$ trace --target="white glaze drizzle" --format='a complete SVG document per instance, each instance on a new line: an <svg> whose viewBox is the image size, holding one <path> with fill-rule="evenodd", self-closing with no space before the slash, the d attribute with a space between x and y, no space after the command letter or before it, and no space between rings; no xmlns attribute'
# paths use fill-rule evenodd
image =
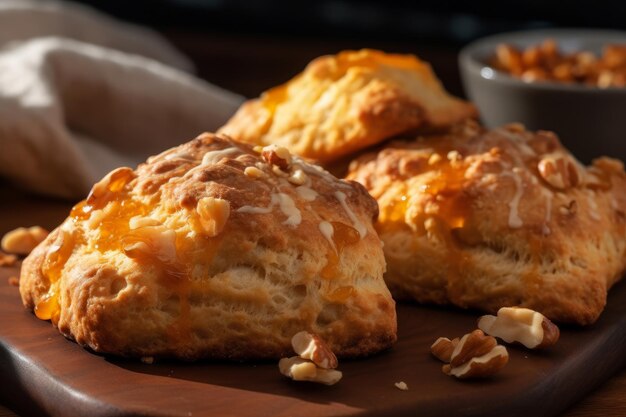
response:
<svg viewBox="0 0 626 417"><path fill-rule="evenodd" d="M306 201L310 202L315 200L318 195L318 193L313 189L308 186L304 185L303 185L296 187L296 191L299 196Z"/></svg>
<svg viewBox="0 0 626 417"><path fill-rule="evenodd" d="M552 193L546 190L544 190L544 195L546 199L546 212L543 227L542 225L542 230L543 234L547 236L547 235L551 234L551 230L549 226L550 220L551 222L552 200Z"/></svg>
<svg viewBox="0 0 626 417"><path fill-rule="evenodd" d="M230 155L236 153L241 153L241 150L235 147L229 147L227 148L208 152L203 156L201 165L212 165L217 164L221 160L228 157Z"/></svg>
<svg viewBox="0 0 626 417"><path fill-rule="evenodd" d="M262 214L267 214L271 213L277 204L287 219L282 223L290 226L296 226L301 223L302 217L300 210L296 206L294 201L286 193L272 193L270 203L267 207L256 207L247 205L241 207L236 211L241 213Z"/></svg>
<svg viewBox="0 0 626 417"><path fill-rule="evenodd" d="M188 152L184 151L177 151L179 152L175 152L165 155L164 160L182 159L184 160L191 161L195 161L195 157L194 159Z"/></svg>
<svg viewBox="0 0 626 417"><path fill-rule="evenodd" d="M365 225L361 223L354 213L348 205L346 200L347 198L346 194L341 191L336 191L334 194L337 199L340 203L348 216L351 220L355 229L356 229L359 234L361 239L365 237L367 233L367 229Z"/></svg>
<svg viewBox="0 0 626 417"><path fill-rule="evenodd" d="M598 221L601 220L601 216L598 212L598 207L597 203L594 198L594 194L590 190L587 196L588 202L590 209L590 217L594 220Z"/></svg>
<svg viewBox="0 0 626 417"><path fill-rule="evenodd" d="M334 241L333 242L334 229L331 223L330 223L326 221L321 221L319 224L319 229L322 234L327 240L331 245L336 252L336 247Z"/></svg>
<svg viewBox="0 0 626 417"><path fill-rule="evenodd" d="M287 216L287 220L282 223L290 226L296 226L301 223L302 217L300 210L296 206L293 200L287 194L283 193L278 193L279 200L279 204L281 211Z"/></svg>
<svg viewBox="0 0 626 417"><path fill-rule="evenodd" d="M260 214L268 214L272 212L274 206L279 203L278 194L272 194L270 204L266 207L258 207L246 205L239 208L237 212L243 213Z"/></svg>
<svg viewBox="0 0 626 417"><path fill-rule="evenodd" d="M514 181L516 186L516 191L514 196L512 200L508 203L509 209L509 213L508 224L510 228L519 228L523 226L523 222L519 215L519 205L523 192L523 188L522 181L518 174L514 171L513 173L507 172L502 173L503 176L511 177Z"/></svg>
<svg viewBox="0 0 626 417"><path fill-rule="evenodd" d="M617 211L619 210L619 206L615 198L613 197L612 196L610 202L613 210Z"/></svg>
<svg viewBox="0 0 626 417"><path fill-rule="evenodd" d="M338 179L320 166L306 163L299 158L294 157L294 161L297 161L298 167L302 169L305 173L319 176L339 187L346 189L352 189L352 185L346 181L341 179Z"/></svg>

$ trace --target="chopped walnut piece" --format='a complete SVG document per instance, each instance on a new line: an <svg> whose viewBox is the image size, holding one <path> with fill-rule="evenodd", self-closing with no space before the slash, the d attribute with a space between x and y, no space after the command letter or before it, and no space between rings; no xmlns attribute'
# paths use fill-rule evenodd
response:
<svg viewBox="0 0 626 417"><path fill-rule="evenodd" d="M301 185L305 184L308 178L304 171L300 169L296 169L291 175L288 179L289 182L295 185Z"/></svg>
<svg viewBox="0 0 626 417"><path fill-rule="evenodd" d="M455 348L458 344L460 339L459 338L455 338L451 340L445 337L439 337L431 346L431 353L437 358L443 362L448 363L450 362L452 354Z"/></svg>
<svg viewBox="0 0 626 417"><path fill-rule="evenodd" d="M252 166L250 166L245 168L244 173L247 176L251 178L257 179L265 177L265 173L260 169L256 167Z"/></svg>
<svg viewBox="0 0 626 417"><path fill-rule="evenodd" d="M450 360L450 364L452 367L456 367L466 363L472 358L481 356L491 351L497 344L496 338L484 334L483 331L477 329L470 333L463 336L453 351Z"/></svg>
<svg viewBox="0 0 626 417"><path fill-rule="evenodd" d="M567 204L569 205L563 205L559 206L559 213L564 216L572 216L576 214L578 210L578 205L576 200L572 200Z"/></svg>
<svg viewBox="0 0 626 417"><path fill-rule="evenodd" d="M624 170L624 163L621 161L613 158L605 157L601 157L593 160L592 165L595 168L605 172L620 175Z"/></svg>
<svg viewBox="0 0 626 417"><path fill-rule="evenodd" d="M333 369L338 366L338 362L336 356L326 344L319 336L311 334L305 331L301 331L293 336L291 341L293 349L301 358L310 360L318 366L327 369Z"/></svg>
<svg viewBox="0 0 626 417"><path fill-rule="evenodd" d="M262 157L269 163L278 167L284 171L288 171L291 165L292 159L291 155L287 149L283 147L275 145L270 145L263 148L262 153Z"/></svg>
<svg viewBox="0 0 626 417"><path fill-rule="evenodd" d="M201 223L205 233L210 237L217 236L223 230L230 215L230 204L227 200L211 197L206 197L199 200L196 209L199 215Z"/></svg>
<svg viewBox="0 0 626 417"><path fill-rule="evenodd" d="M492 336L487 336L480 330L476 330L462 337L452 353L450 360L450 365L444 365L444 371L449 370L448 374L461 378L490 376L502 368L508 361L508 353L503 346L498 346L496 341Z"/></svg>
<svg viewBox="0 0 626 417"><path fill-rule="evenodd" d="M431 154L428 160L428 164L432 166L433 165L435 165L442 161L442 157L438 153L435 153Z"/></svg>
<svg viewBox="0 0 626 417"><path fill-rule="evenodd" d="M448 375L452 375L458 378L485 377L493 375L508 363L508 353L505 347L497 344L495 338L485 335L482 331L477 329L461 338L450 356L450 363L443 366L442 371Z"/></svg>
<svg viewBox="0 0 626 417"><path fill-rule="evenodd" d="M597 55L589 51L576 51L570 52L560 51L554 39L546 39L541 44L531 45L522 50L512 45L501 44L496 47L494 55L491 60L491 65L498 69L503 70L525 81L556 81L566 83L578 83L602 88L626 86L626 45L605 45L602 55Z"/></svg>
<svg viewBox="0 0 626 417"><path fill-rule="evenodd" d="M0 267L4 266L9 267L14 266L17 262L18 257L12 254L7 254L3 252L0 252Z"/></svg>
<svg viewBox="0 0 626 417"><path fill-rule="evenodd" d="M336 370L332 369L337 367L337 358L327 345L317 335L313 335L305 331L300 331L292 337L292 346L298 355L290 358L282 358L279 362L279 369L282 374L296 381L309 381L323 383L327 385L332 385L338 382L342 377L342 373Z"/></svg>
<svg viewBox="0 0 626 417"><path fill-rule="evenodd" d="M577 186L581 181L581 174L576 162L570 157L566 155L550 154L543 157L538 164L538 170L542 179L543 179L551 186L559 190L565 190Z"/></svg>
<svg viewBox="0 0 626 417"><path fill-rule="evenodd" d="M129 219L129 226L130 230L138 229L143 227L158 226L161 224L158 220L149 217L139 216L135 216Z"/></svg>
<svg viewBox="0 0 626 417"><path fill-rule="evenodd" d="M457 161L463 159L462 155L456 150L452 150L447 153L447 159L450 161Z"/></svg>
<svg viewBox="0 0 626 417"><path fill-rule="evenodd" d="M408 391L408 386L404 381L400 381L400 382L393 383L398 389L404 391Z"/></svg>
<svg viewBox="0 0 626 417"><path fill-rule="evenodd" d="M498 345L494 347L487 353L481 356L473 357L467 362L456 367L452 367L451 365L444 365L442 369L444 373L454 376L461 379L474 378L479 378L492 376L505 366L508 362L509 356L505 347L501 345Z"/></svg>
<svg viewBox="0 0 626 417"><path fill-rule="evenodd" d="M139 228L126 235L122 240L122 246L125 254L131 258L141 258L147 256L155 257L162 262L170 263L175 262L177 258L176 245L176 232L161 225L162 226L148 226Z"/></svg>
<svg viewBox="0 0 626 417"><path fill-rule="evenodd" d="M540 349L554 345L559 340L560 332L558 327L547 318L540 313L530 309L515 307L503 307L498 311L497 316L490 315L486 315L480 318L478 322L478 327L486 333L492 336L498 337L508 343L518 342L530 349Z"/></svg>
<svg viewBox="0 0 626 417"><path fill-rule="evenodd" d="M41 242L46 238L49 232L41 227L39 226L34 226L29 228L20 227L5 234L0 243L2 249L6 252L21 255L27 255Z"/></svg>
<svg viewBox="0 0 626 417"><path fill-rule="evenodd" d="M282 358L279 362L279 369L282 374L296 381L308 381L322 383L328 385L335 385L342 377L342 372L332 369L325 369L317 367L314 363L298 356L295 356L290 358Z"/></svg>
<svg viewBox="0 0 626 417"><path fill-rule="evenodd" d="M271 165L271 169L274 174L280 177L288 177L289 175L290 174L284 171L277 165Z"/></svg>

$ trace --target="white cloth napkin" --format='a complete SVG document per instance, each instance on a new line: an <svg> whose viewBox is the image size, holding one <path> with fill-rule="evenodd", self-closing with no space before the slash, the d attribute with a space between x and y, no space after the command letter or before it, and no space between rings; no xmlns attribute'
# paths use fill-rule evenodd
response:
<svg viewBox="0 0 626 417"><path fill-rule="evenodd" d="M35 192L73 199L84 197L93 183L115 167L136 165L148 156L191 139L203 131L213 131L223 124L242 102L243 98L214 86L182 71L191 69L191 65L164 40L151 32L114 21L91 10L70 4L11 0L0 0L0 41L5 46L0 51L0 175Z"/></svg>

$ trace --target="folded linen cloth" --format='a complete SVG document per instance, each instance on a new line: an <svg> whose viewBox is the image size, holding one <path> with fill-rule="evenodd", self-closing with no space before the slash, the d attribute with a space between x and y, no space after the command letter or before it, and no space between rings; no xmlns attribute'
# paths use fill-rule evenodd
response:
<svg viewBox="0 0 626 417"><path fill-rule="evenodd" d="M147 28L121 22L80 4L50 0L0 0L0 46L9 42L28 40L39 37L62 37L152 58L165 64L189 72L193 71L193 65L190 60L179 52L157 33Z"/></svg>
<svg viewBox="0 0 626 417"><path fill-rule="evenodd" d="M110 25L104 17L97 36L105 40L109 31L112 39L135 38L136 46L133 54L61 37L37 37L12 43L0 51L0 176L7 178L34 192L73 199L84 197L93 183L117 166L134 166L148 156L185 141L206 130L217 130L244 100L239 96L228 92L147 56L157 57L158 44L162 45L166 55L173 51L164 41L145 32L128 31L120 37L125 28L116 23ZM184 59L177 62L176 53L167 58L160 58L181 68L189 68ZM150 38L148 52L142 56L138 54L143 37ZM5 41L10 37L0 29L0 38ZM0 2L0 28L3 24L2 2ZM89 19L98 19L96 12L90 12ZM110 41L109 46L117 46L117 41Z"/></svg>

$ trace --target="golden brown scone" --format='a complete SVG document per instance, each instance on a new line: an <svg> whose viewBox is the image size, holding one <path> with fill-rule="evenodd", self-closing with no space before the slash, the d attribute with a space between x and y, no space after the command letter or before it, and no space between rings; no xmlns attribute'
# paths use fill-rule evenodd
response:
<svg viewBox="0 0 626 417"><path fill-rule="evenodd" d="M409 143L393 143L377 154L365 156L353 163L348 178L361 182L378 201L381 213L377 225L388 263L386 280L394 296L425 302L480 309L492 312L503 306L523 306L539 311L554 320L585 325L595 322L605 306L608 289L620 278L626 266L626 177L622 163L614 159L600 158L589 167L583 167L560 143L552 132L527 132L519 124L488 131L469 123L450 135L417 139Z"/></svg>
<svg viewBox="0 0 626 417"><path fill-rule="evenodd" d="M471 104L451 96L446 92L428 64L411 55L388 54L378 51L365 49L358 51L345 51L336 55L320 57L310 63L303 72L285 84L269 90L256 99L246 102L220 131L242 141L261 145L276 144L286 147L294 153L323 163L327 163L396 135L419 128L430 129L444 128L476 114L475 108Z"/></svg>
<svg viewBox="0 0 626 417"><path fill-rule="evenodd" d="M42 319L50 319L64 335L96 351L129 356L244 359L277 358L291 353L290 337L304 329L325 339L337 355L345 357L364 356L389 347L396 339L395 304L382 279L385 267L382 245L372 225L378 206L361 185L336 178L321 169L289 155L284 148L268 147L262 151L217 135L205 134L192 141L151 158L135 170L119 167L94 186L88 198L74 207L70 215L24 262L20 284L23 303Z"/></svg>

